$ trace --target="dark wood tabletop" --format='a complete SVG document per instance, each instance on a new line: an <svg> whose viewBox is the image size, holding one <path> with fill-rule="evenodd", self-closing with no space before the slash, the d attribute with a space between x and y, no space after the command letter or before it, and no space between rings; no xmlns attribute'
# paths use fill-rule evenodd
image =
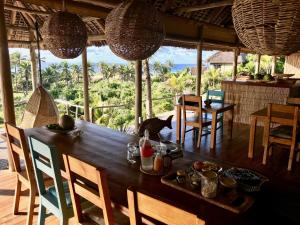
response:
<svg viewBox="0 0 300 225"><path fill-rule="evenodd" d="M207 224L237 224L236 221L240 221L245 215L238 216L233 213L202 201L180 191L176 190L161 183L160 177L147 175L140 172L138 165L129 165L126 160L127 148L127 143L138 141L138 137L116 131L90 123L83 121L77 121L76 126L82 131L81 135L76 137L71 134L56 134L44 127L38 128L26 129L24 133L28 136L32 135L45 142L56 147L59 152L72 155L86 162L106 169L107 173L111 199L117 205L126 209L127 205L127 195L126 191L129 186L134 186L172 204L177 205L186 210L198 214L200 218L211 222ZM193 161L200 159L196 153L184 152L184 157L174 161L172 169L183 168L191 165ZM216 220L216 216L220 216L221 220Z"/></svg>

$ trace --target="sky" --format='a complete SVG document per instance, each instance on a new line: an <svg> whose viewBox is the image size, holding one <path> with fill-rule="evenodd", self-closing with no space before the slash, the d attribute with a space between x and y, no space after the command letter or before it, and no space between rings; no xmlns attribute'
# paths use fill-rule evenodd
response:
<svg viewBox="0 0 300 225"><path fill-rule="evenodd" d="M174 64L196 64L197 54L195 49L189 49L174 47L166 47L162 46L150 59L150 61L158 61L162 63L170 59ZM108 46L101 47L89 47L87 51L88 55L88 61L92 63L98 63L99 61L109 63L126 64L126 61L117 56L112 53ZM65 61L54 56L51 52L47 51L41 51L41 56L48 65L52 63L57 63ZM15 49L10 49L10 53L17 51L21 52L22 56L29 57L29 50L25 49L13 48ZM206 61L207 58L212 55L216 51L203 51L203 61ZM67 61L73 64L81 64L81 56Z"/></svg>

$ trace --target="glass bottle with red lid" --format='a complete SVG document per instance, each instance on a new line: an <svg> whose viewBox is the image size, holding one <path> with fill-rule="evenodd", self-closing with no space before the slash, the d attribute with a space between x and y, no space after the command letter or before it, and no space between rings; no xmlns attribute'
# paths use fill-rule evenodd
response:
<svg viewBox="0 0 300 225"><path fill-rule="evenodd" d="M140 139L139 145L140 147L141 165L141 166L143 170L147 170L149 171L153 169L153 165L154 149L153 149L149 139L149 131L147 130L145 130L144 135L144 137Z"/></svg>

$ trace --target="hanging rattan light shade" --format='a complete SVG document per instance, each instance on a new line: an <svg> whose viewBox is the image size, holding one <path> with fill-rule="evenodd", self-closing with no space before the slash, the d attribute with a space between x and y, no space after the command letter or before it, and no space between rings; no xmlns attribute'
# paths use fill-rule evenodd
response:
<svg viewBox="0 0 300 225"><path fill-rule="evenodd" d="M234 26L238 36L244 45L250 49L260 54L277 55L288 55L299 50L300 50L300 1L298 0L234 0L232 8L232 14Z"/></svg>
<svg viewBox="0 0 300 225"><path fill-rule="evenodd" d="M36 88L29 100L26 106L25 110L20 127L24 129L29 128L42 126L50 124L54 124L58 123L58 119L59 115L58 110L53 98L47 91L44 87L40 86Z"/></svg>
<svg viewBox="0 0 300 225"><path fill-rule="evenodd" d="M140 0L126 0L110 12L106 19L105 30L106 41L112 51L113 52L120 57L127 60L142 60L148 58L158 50L161 45L165 35L163 18L159 12L151 5L149 5Z"/></svg>
<svg viewBox="0 0 300 225"><path fill-rule="evenodd" d="M43 40L45 45L48 50L56 56L63 59L70 59L78 57L86 46L87 44L87 32L86 27L84 23L78 15L67 12L60 11L53 14L46 20L43 26L42 31Z"/></svg>

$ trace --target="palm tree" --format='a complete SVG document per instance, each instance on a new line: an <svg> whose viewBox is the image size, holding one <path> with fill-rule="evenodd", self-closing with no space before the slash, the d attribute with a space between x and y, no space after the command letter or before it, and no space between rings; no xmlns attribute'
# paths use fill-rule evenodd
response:
<svg viewBox="0 0 300 225"><path fill-rule="evenodd" d="M29 94L28 93L29 85L29 78L31 71L31 63L28 61L24 61L26 60L22 61L21 62L19 66L20 68L20 72L25 79L25 95ZM24 90L24 85L23 87L23 92Z"/></svg>
<svg viewBox="0 0 300 225"><path fill-rule="evenodd" d="M14 76L15 82L15 86L17 92L18 90L18 73L20 68L20 64L22 60L26 60L26 58L22 56L20 52L15 52L11 54L10 55L10 61L13 68L14 66L13 78Z"/></svg>
<svg viewBox="0 0 300 225"><path fill-rule="evenodd" d="M62 75L63 79L65 79L67 87L72 86L72 78L70 70L70 66L68 62L67 61L63 61L65 62L60 63L61 73L61 77Z"/></svg>
<svg viewBox="0 0 300 225"><path fill-rule="evenodd" d="M71 67L71 75L73 80L76 80L77 83L81 82L80 81L81 76L82 74L82 70L81 66L80 66L76 64L72 64Z"/></svg>

